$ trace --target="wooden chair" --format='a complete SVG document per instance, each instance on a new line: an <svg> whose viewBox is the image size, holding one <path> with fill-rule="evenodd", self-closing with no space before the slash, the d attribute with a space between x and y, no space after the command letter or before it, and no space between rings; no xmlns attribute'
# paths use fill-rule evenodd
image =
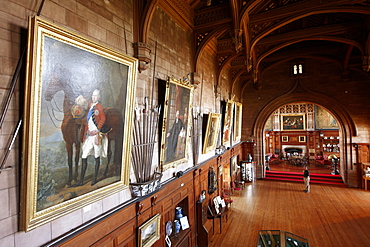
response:
<svg viewBox="0 0 370 247"><path fill-rule="evenodd" d="M234 200L232 200L231 196L227 194L224 192L223 191L222 197L224 200L228 208L229 206L231 211L231 207Z"/></svg>
<svg viewBox="0 0 370 247"><path fill-rule="evenodd" d="M242 188L237 187L235 182L233 181L232 180L231 185L232 193L235 194L235 191L239 193L240 193L241 189Z"/></svg>

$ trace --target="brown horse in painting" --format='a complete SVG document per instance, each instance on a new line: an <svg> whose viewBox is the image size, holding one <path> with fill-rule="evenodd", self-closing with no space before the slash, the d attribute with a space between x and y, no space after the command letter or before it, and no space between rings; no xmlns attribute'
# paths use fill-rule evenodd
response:
<svg viewBox="0 0 370 247"><path fill-rule="evenodd" d="M72 82L72 73L62 66L60 65L56 65L48 84L44 94L45 100L49 102L53 99L55 94L60 91L64 91L63 110L64 115L61 126L62 135L65 142L68 159L69 176L67 184L71 186L73 180L77 182L78 174L78 167L80 156L80 152L86 121L86 113L77 116L72 113L72 109L75 104L75 99L80 95L82 90L77 90L75 83ZM114 162L116 175L120 175L121 170L123 139L123 118L118 109L112 108L105 108L106 124L113 129L108 134L108 162L103 176L106 177L108 172L108 166L110 163L112 152L113 140L114 142ZM74 169L73 173L73 149L75 146ZM98 173L94 175L98 178Z"/></svg>

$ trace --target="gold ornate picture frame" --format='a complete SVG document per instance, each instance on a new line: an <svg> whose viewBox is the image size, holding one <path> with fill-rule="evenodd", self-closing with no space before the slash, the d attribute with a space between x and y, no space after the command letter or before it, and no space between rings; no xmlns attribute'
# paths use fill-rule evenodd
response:
<svg viewBox="0 0 370 247"><path fill-rule="evenodd" d="M137 67L136 59L98 44L38 17L31 17L29 23L29 37L28 44L23 131L21 191L21 219L20 226L21 230L28 231L111 195L128 187L131 158L132 113L134 104ZM84 144L87 139L94 141L99 159L90 155ZM97 131L87 131L88 119L96 126ZM84 152L87 157L83 158Z"/></svg>
<svg viewBox="0 0 370 247"><path fill-rule="evenodd" d="M203 149L202 153L204 154L215 150L217 144L217 140L219 135L220 128L221 114L215 113L209 113L207 117L207 123L206 130L204 138Z"/></svg>
<svg viewBox="0 0 370 247"><path fill-rule="evenodd" d="M230 100L229 99L226 103L225 113L223 122L222 141L222 145L227 146L229 146L231 143L231 135L233 123L233 110L234 102Z"/></svg>
<svg viewBox="0 0 370 247"><path fill-rule="evenodd" d="M281 130L284 131L289 131L306 130L305 114L291 114L289 115L281 115Z"/></svg>
<svg viewBox="0 0 370 247"><path fill-rule="evenodd" d="M141 247L149 247L153 245L156 241L160 239L160 228L161 216L162 215L158 214L151 218L143 224L138 228L138 246Z"/></svg>
<svg viewBox="0 0 370 247"><path fill-rule="evenodd" d="M242 121L242 103L238 102L235 102L235 108L234 133L234 141L240 141L241 137Z"/></svg>
<svg viewBox="0 0 370 247"><path fill-rule="evenodd" d="M186 82L169 77L166 83L166 95L165 99L163 123L161 141L161 152L160 159L162 172L172 167L176 167L178 164L186 162L188 159L187 144L190 140L191 112L192 106L193 86Z"/></svg>
<svg viewBox="0 0 370 247"><path fill-rule="evenodd" d="M306 142L306 136L299 136L299 142Z"/></svg>

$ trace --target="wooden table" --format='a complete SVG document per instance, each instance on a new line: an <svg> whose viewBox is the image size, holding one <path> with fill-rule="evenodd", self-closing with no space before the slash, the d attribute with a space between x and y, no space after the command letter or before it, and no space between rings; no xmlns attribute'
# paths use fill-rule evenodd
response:
<svg viewBox="0 0 370 247"><path fill-rule="evenodd" d="M365 177L367 176L363 175L363 179L365 186L364 185L365 189L366 191L367 189L367 181L370 180L370 177Z"/></svg>

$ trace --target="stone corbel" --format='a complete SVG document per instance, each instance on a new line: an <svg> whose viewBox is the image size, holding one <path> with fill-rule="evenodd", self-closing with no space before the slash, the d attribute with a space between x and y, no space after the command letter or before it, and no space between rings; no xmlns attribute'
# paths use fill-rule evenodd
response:
<svg viewBox="0 0 370 247"><path fill-rule="evenodd" d="M148 66L151 61L150 56L151 50L149 44L147 44L142 42L138 42L133 44L134 51L134 55L139 61L138 69L140 73L148 68Z"/></svg>
<svg viewBox="0 0 370 247"><path fill-rule="evenodd" d="M243 30L241 29L235 29L231 31L230 32L230 36L231 34L232 41L234 45L234 49L237 53L238 52L241 50L242 46L242 38Z"/></svg>
<svg viewBox="0 0 370 247"><path fill-rule="evenodd" d="M259 78L258 77L258 71L256 68L253 72L253 82L256 83L257 83Z"/></svg>
<svg viewBox="0 0 370 247"><path fill-rule="evenodd" d="M256 90L260 90L262 87L258 77L258 70L254 70L253 73L253 85Z"/></svg>
<svg viewBox="0 0 370 247"><path fill-rule="evenodd" d="M193 84L195 88L201 83L201 77L198 73L194 72L190 72L189 74L189 78L192 85Z"/></svg>
<svg viewBox="0 0 370 247"><path fill-rule="evenodd" d="M221 87L219 85L215 85L214 88L215 97L217 98L220 97L221 93Z"/></svg>
<svg viewBox="0 0 370 247"><path fill-rule="evenodd" d="M366 55L364 55L363 60L363 69L365 72L369 72L370 70L370 55L368 54Z"/></svg>
<svg viewBox="0 0 370 247"><path fill-rule="evenodd" d="M348 70L344 70L346 71L342 71L341 79L344 81L348 81L349 79L349 74L350 74Z"/></svg>
<svg viewBox="0 0 370 247"><path fill-rule="evenodd" d="M262 86L261 87L261 83L259 79L259 72L256 68L254 71L253 69L253 81L254 85L253 83L255 89L258 90L260 90Z"/></svg>

